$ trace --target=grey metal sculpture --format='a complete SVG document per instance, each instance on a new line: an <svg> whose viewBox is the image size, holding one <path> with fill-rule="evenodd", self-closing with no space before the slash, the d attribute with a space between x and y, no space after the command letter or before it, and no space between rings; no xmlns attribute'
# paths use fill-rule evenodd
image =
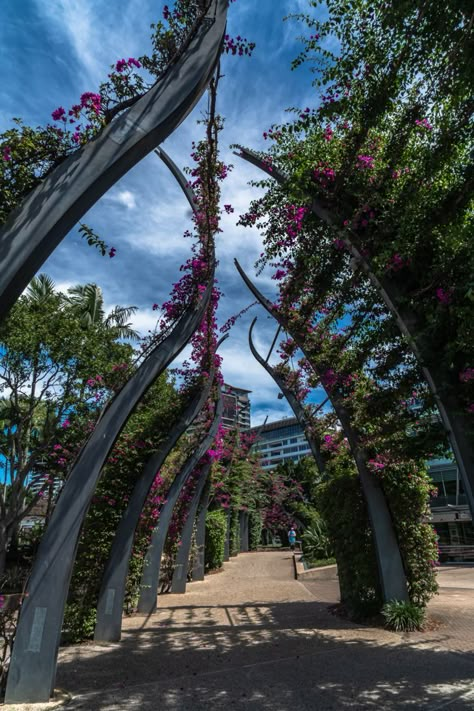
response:
<svg viewBox="0 0 474 711"><path fill-rule="evenodd" d="M208 398L214 379L214 372L212 371L201 390L197 392L170 433L166 440L148 462L141 477L137 482L132 493L126 510L117 529L102 580L98 601L96 623L94 637L95 641L119 641L121 637L123 607L130 557L132 552L134 536L139 519L155 477L178 440L198 415Z"/></svg>
<svg viewBox="0 0 474 711"><path fill-rule="evenodd" d="M166 538L174 507L181 491L199 461L213 442L222 416L223 406L220 392L212 425L205 437L195 451L187 460L172 484L167 494L167 499L161 510L158 524L152 535L152 540L146 555L141 584L141 590L138 605L138 613L149 615L156 611L161 559Z"/></svg>
<svg viewBox="0 0 474 711"><path fill-rule="evenodd" d="M314 438L308 430L308 421L302 405L297 399L291 390L287 386L284 380L267 361L258 353L253 342L252 335L257 318L254 318L249 330L249 346L252 353L255 358L259 363L269 374L273 379L285 397L293 412L304 432L320 474L324 476L325 470L325 462L320 448Z"/></svg>
<svg viewBox="0 0 474 711"><path fill-rule="evenodd" d="M426 362L432 355L420 342L417 316L398 292L396 285L387 278L377 278L368 261L355 246L348 235L348 230L341 231L338 221L314 198L310 209L319 219L334 228L358 267L364 272L371 283L377 290L385 304L394 317L400 331L417 359L426 381L432 393L436 403L458 467L472 515L474 515L474 446L469 434L470 426L460 404L434 371ZM274 166L267 163L254 152L240 146L236 154L265 172L282 185L287 181L287 177Z"/></svg>
<svg viewBox="0 0 474 711"><path fill-rule="evenodd" d="M249 514L244 511L240 511L239 514L240 538L240 552L249 552Z"/></svg>
<svg viewBox="0 0 474 711"><path fill-rule="evenodd" d="M57 654L66 600L81 527L103 467L114 443L140 399L153 383L185 346L200 323L210 300L213 282L213 271L204 296L179 319L173 330L152 349L122 389L117 393L103 413L89 439L79 454L58 500L52 517L42 540L33 566L19 620L6 689L6 704L48 701L54 687Z"/></svg>
<svg viewBox="0 0 474 711"><path fill-rule="evenodd" d="M195 194L190 186L189 181L184 174L163 148L160 147L155 149L155 153L168 168L177 181L183 192L191 208L196 215L197 212L197 200Z"/></svg>
<svg viewBox="0 0 474 711"><path fill-rule="evenodd" d="M211 484L209 477L202 494L199 509L196 518L196 532L195 536L196 554L193 564L192 573L192 581L200 581L204 580L205 574L205 554L206 532L206 518L209 506L210 484Z"/></svg>
<svg viewBox="0 0 474 711"><path fill-rule="evenodd" d="M379 576L384 601L409 599L406 577L400 552L389 509L383 491L367 467L367 457L361 446L358 434L353 428L349 414L342 401L333 393L327 391L327 395L339 420L347 438L357 467L373 533ZM255 286L242 269L238 261L234 260L240 275L251 292L260 303L291 336L320 378L321 374L315 366L306 350L305 345L292 330L291 326Z"/></svg>
<svg viewBox="0 0 474 711"><path fill-rule="evenodd" d="M211 463L209 460L203 467L187 512L187 516L182 529L180 543L175 562L175 568L173 574L171 586L171 593L185 593L186 589L188 570L192 541L193 531L199 505L202 502L205 489L207 488L206 499L208 498L209 492L208 486Z"/></svg>
<svg viewBox="0 0 474 711"><path fill-rule="evenodd" d="M226 22L228 0L212 0L207 15L181 56L149 91L130 108L119 115L95 138L67 158L53 170L13 213L0 231L0 319L4 316L37 271L68 232L111 186L174 131L190 112L204 92L220 57Z"/></svg>

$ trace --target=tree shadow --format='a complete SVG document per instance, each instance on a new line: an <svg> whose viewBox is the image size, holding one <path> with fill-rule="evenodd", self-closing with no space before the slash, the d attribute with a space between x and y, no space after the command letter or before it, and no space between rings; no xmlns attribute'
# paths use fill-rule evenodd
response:
<svg viewBox="0 0 474 711"><path fill-rule="evenodd" d="M383 630L361 626L328 614L327 602L309 601L236 605L188 605L163 608L150 618L133 618L127 622L121 643L105 645L89 644L62 650L56 685L71 691L75 698L66 708L110 711L117 709L211 710L243 706L260 711L283 711L287 709L414 709L422 711L470 709L474 708L474 655L442 651L446 635L439 633L424 641L406 639Z"/></svg>

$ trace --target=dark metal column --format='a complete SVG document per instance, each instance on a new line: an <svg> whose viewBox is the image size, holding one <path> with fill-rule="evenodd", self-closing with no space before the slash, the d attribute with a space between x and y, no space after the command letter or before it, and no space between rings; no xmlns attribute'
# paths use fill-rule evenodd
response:
<svg viewBox="0 0 474 711"><path fill-rule="evenodd" d="M409 599L406 577L400 552L391 516L385 496L380 486L367 467L367 458L359 443L359 437L352 426L350 418L341 401L331 393L326 392L332 404L334 410L346 435L359 473L362 489L366 502L374 539L380 582L384 601ZM251 292L268 312L280 323L291 336L319 376L322 376L312 362L303 342L292 332L291 325L284 320L279 312L274 310L271 303L255 286L235 259L236 266L241 276Z"/></svg>
<svg viewBox="0 0 474 711"><path fill-rule="evenodd" d="M196 534L195 538L197 551L192 571L192 577L193 581L202 581L205 577L205 555L206 533L206 518L208 510L210 489L210 481L209 478L201 498L200 508L196 518Z"/></svg>
<svg viewBox="0 0 474 711"><path fill-rule="evenodd" d="M118 528L113 542L108 561L105 568L98 600L97 615L94 637L95 641L120 641L124 598L130 558L132 551L135 532L143 508L156 475L178 440L200 412L209 395L215 374L211 373L202 390L195 395L165 442L149 461L142 475L136 484Z"/></svg>
<svg viewBox="0 0 474 711"><path fill-rule="evenodd" d="M203 456L214 440L222 414L222 398L219 391L219 398L217 403L215 416L209 432L191 457L189 457L184 466L173 482L167 496L167 500L161 510L158 524L153 533L151 543L146 555L141 584L141 591L138 603L138 612L148 615L156 611L161 559L166 538L174 507L181 491L196 465Z"/></svg>
<svg viewBox="0 0 474 711"><path fill-rule="evenodd" d="M242 511L239 513L240 535L240 552L249 552L249 513Z"/></svg>
<svg viewBox="0 0 474 711"><path fill-rule="evenodd" d="M211 462L207 462L204 466L199 477L194 494L189 507L187 515L181 534L181 539L176 558L171 587L171 593L186 593L187 578L194 525L199 504L203 497L204 490L207 484L211 465ZM206 497L206 501L208 498L209 490L207 486Z"/></svg>
<svg viewBox="0 0 474 711"><path fill-rule="evenodd" d="M54 687L57 655L65 606L80 530L103 467L118 436L143 395L184 347L200 323L209 302L213 281L212 273L209 285L201 301L182 316L171 333L155 346L128 381L107 406L90 437L75 462L59 498L47 529L41 541L28 584L19 619L9 672L5 699L7 704L48 701Z"/></svg>
<svg viewBox="0 0 474 711"><path fill-rule="evenodd" d="M48 257L69 231L109 188L175 130L191 111L204 92L220 58L226 20L228 0L213 0L207 15L181 56L149 91L130 108L117 116L98 136L64 160L31 192L18 209L14 211L0 232L0 319L4 316Z"/></svg>
<svg viewBox="0 0 474 711"><path fill-rule="evenodd" d="M397 293L396 285L387 278L378 278L373 271L366 257L364 257L350 239L347 230L341 231L337 221L333 217L321 204L314 199L311 208L313 213L324 222L334 228L339 238L343 240L349 253L379 293L384 303L395 319L399 329L416 358L436 402L442 422L449 440L463 483L471 513L474 517L474 445L469 435L470 425L460 403L447 385L448 378L443 382L442 376L435 372L434 368L428 366L426 361L432 359L428 342L423 346L420 342L417 316L406 304L402 294ZM254 152L239 146L240 153L236 154L261 169L282 185L288 179L281 171L265 162Z"/></svg>
<svg viewBox="0 0 474 711"><path fill-rule="evenodd" d="M254 319L249 330L249 346L253 355L259 363L271 376L282 392L304 432L319 471L321 475L325 475L325 464L323 455L319 446L315 439L307 431L308 424L306 418L303 407L291 391L286 385L282 377L280 377L273 367L258 353L253 343L252 334L257 318Z"/></svg>

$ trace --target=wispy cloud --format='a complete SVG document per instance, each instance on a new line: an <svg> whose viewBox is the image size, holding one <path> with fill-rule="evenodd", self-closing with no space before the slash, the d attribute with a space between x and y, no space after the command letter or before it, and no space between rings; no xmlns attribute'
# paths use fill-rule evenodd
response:
<svg viewBox="0 0 474 711"><path fill-rule="evenodd" d="M136 206L136 196L129 190L121 190L117 192L112 192L107 195L106 199L119 204L125 207L130 210L134 209Z"/></svg>

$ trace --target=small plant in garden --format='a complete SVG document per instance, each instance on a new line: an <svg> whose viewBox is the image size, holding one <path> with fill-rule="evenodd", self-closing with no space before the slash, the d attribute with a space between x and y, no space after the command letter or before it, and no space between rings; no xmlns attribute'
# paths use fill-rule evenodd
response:
<svg viewBox="0 0 474 711"><path fill-rule="evenodd" d="M319 521L315 521L313 525L305 531L302 537L303 545L303 550L305 558L311 561L315 561L321 559L330 559L333 554L333 547L328 535L327 529L321 518Z"/></svg>
<svg viewBox="0 0 474 711"><path fill-rule="evenodd" d="M411 602L393 600L386 603L382 609L382 613L386 621L386 627L397 632L404 632L420 630L425 619L425 609Z"/></svg>

